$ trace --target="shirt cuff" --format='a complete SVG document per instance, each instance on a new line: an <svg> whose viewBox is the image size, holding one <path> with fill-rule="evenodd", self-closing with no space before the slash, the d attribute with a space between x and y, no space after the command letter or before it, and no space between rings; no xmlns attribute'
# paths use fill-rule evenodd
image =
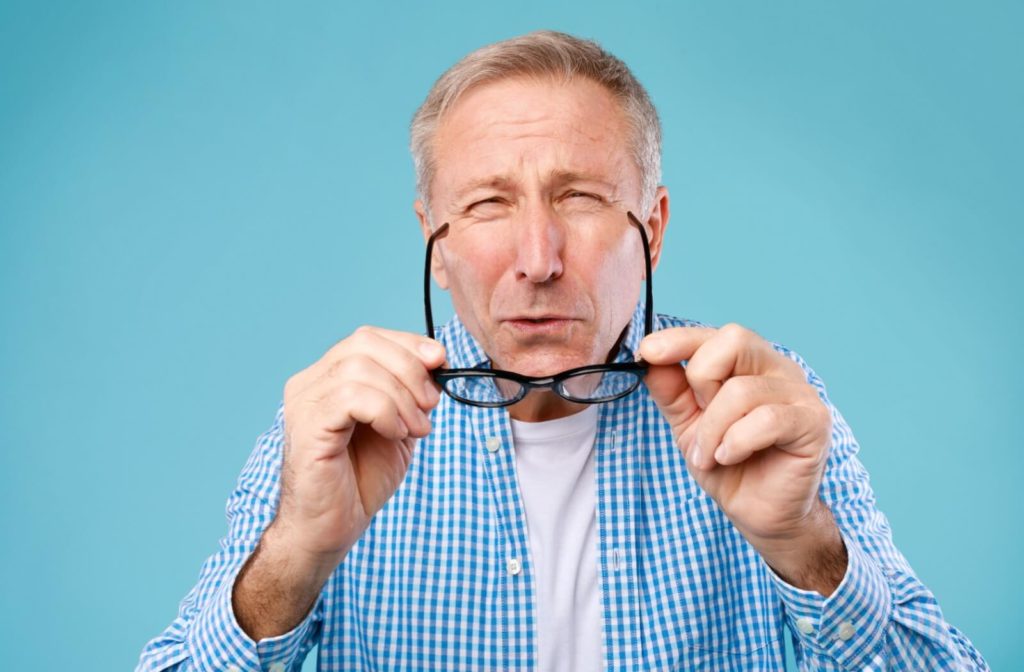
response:
<svg viewBox="0 0 1024 672"><path fill-rule="evenodd" d="M883 643L883 637L890 619L892 604L888 583L880 568L854 543L844 533L843 538L847 551L848 560L847 569L843 579L832 595L826 598L817 592L801 589L788 584L764 563L783 602L790 627L806 650L835 661L845 669L860 669L874 659Z"/></svg>
<svg viewBox="0 0 1024 672"><path fill-rule="evenodd" d="M203 672L283 672L289 668L312 628L322 594L300 624L287 633L255 642L244 632L237 622L232 606L232 591L236 576L232 574L219 588L203 610L197 615L189 639L189 649L192 663Z"/></svg>

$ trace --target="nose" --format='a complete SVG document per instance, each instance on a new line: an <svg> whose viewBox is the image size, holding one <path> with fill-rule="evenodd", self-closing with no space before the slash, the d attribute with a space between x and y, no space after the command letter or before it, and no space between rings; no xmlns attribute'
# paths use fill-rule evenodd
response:
<svg viewBox="0 0 1024 672"><path fill-rule="evenodd" d="M565 244L565 230L555 214L546 208L533 208L526 211L516 224L516 253L515 270L517 279L524 279L534 283L545 283L560 277L563 271L563 256Z"/></svg>

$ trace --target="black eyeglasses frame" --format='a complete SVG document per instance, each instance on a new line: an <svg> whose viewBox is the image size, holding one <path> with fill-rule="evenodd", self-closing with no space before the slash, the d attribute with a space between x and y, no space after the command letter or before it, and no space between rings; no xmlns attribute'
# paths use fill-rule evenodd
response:
<svg viewBox="0 0 1024 672"><path fill-rule="evenodd" d="M469 405L488 408L509 406L523 399L531 389L549 389L569 401L585 404L606 403L626 396L635 390L648 370L648 364L641 360L631 362L621 362L587 365L567 370L552 376L526 376L514 372L495 369L462 368L450 369L439 368L431 371L432 378L453 399ZM577 376L606 372L631 373L636 376L635 382L627 389L617 394L595 399L575 397L566 391L563 385L565 381ZM520 387L519 393L512 398L499 401L487 402L468 399L452 393L447 384L451 380L468 377L485 378L499 378L517 383ZM630 212L626 212L628 220L640 233L645 259L646 283L644 330L645 337L653 331L653 306L652 265L648 238L642 223ZM424 305L427 337L435 338L430 295L431 265L434 242L446 236L450 229L446 221L427 240L424 276Z"/></svg>

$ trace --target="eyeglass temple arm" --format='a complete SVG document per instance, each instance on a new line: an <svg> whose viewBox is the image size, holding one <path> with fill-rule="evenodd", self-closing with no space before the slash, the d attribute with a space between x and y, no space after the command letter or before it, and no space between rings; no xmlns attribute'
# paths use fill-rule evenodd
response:
<svg viewBox="0 0 1024 672"><path fill-rule="evenodd" d="M449 227L449 223L443 223L428 239L426 249L426 257L424 273L424 305L426 325L426 334L428 338L435 339L434 326L432 316L430 284L431 276L431 271L432 251L436 240L442 238L447 234Z"/></svg>
<svg viewBox="0 0 1024 672"><path fill-rule="evenodd" d="M641 236L645 259L646 281L645 324L645 336L651 334L653 330L653 301L652 278L652 266L649 242L644 227L638 219L632 213L627 211L627 216L630 221L639 231Z"/></svg>
<svg viewBox="0 0 1024 672"><path fill-rule="evenodd" d="M652 268L649 242L644 227L632 212L627 212L628 219L638 230L640 234L644 251L646 278L645 327L645 336L653 332L653 303ZM434 232L427 241L425 266L424 271L424 304L426 328L426 334L428 338L435 338L430 295L431 266L432 254L435 241L445 236L449 228L449 224L445 223Z"/></svg>

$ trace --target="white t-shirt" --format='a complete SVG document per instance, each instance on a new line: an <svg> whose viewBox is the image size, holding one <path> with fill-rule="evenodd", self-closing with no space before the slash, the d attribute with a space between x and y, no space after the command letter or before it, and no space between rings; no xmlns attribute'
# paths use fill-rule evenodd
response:
<svg viewBox="0 0 1024 672"><path fill-rule="evenodd" d="M592 404L583 411L564 418L534 423L511 420L512 434L520 489L525 506L530 548L536 580L538 654L538 671L543 672L566 671L589 672L603 670L601 613L598 575L594 445L597 427L597 406Z"/></svg>

